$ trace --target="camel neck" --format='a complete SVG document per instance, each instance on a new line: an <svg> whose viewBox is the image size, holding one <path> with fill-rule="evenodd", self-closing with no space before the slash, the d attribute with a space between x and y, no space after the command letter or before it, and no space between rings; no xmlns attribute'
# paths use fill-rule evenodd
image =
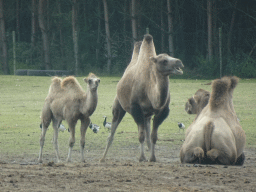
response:
<svg viewBox="0 0 256 192"><path fill-rule="evenodd" d="M151 94L150 95L152 96L151 99L150 99L155 109L158 109L165 105L166 102L169 96L169 78L170 77L161 75L156 69L152 70L151 77L152 82L151 87L151 91L150 89Z"/></svg>
<svg viewBox="0 0 256 192"><path fill-rule="evenodd" d="M87 113L89 116L92 115L96 108L98 100L97 90L92 92L89 89L86 93L85 97L85 101L83 103L82 113L85 114L83 113Z"/></svg>

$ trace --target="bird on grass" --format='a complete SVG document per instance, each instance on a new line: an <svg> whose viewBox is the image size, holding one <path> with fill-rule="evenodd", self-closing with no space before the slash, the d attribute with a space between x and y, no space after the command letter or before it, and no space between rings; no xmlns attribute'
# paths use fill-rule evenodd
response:
<svg viewBox="0 0 256 192"><path fill-rule="evenodd" d="M183 123L178 122L179 131L180 133L180 129L184 129L183 130L184 133L185 125Z"/></svg>
<svg viewBox="0 0 256 192"><path fill-rule="evenodd" d="M90 129L95 133L97 133L99 130L100 128L101 127L95 124L90 123L89 126Z"/></svg>
<svg viewBox="0 0 256 192"><path fill-rule="evenodd" d="M60 124L59 129L57 130L64 132L66 129L63 124ZM40 127L42 130L42 124L41 122Z"/></svg>
<svg viewBox="0 0 256 192"><path fill-rule="evenodd" d="M110 123L106 121L107 117L105 116L103 116L104 119L103 126L109 130L111 129L111 123Z"/></svg>

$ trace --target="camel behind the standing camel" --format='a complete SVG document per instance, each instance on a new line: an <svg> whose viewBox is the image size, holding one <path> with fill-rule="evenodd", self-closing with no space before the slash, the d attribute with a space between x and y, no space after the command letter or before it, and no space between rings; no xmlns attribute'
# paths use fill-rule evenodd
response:
<svg viewBox="0 0 256 192"><path fill-rule="evenodd" d="M52 79L52 83L49 90L48 96L46 97L41 117L42 131L40 141L40 145L39 162L42 162L42 152L44 144L46 131L52 120L54 131L54 140L53 142L55 149L58 163L60 160L58 145L58 128L62 121L62 120L66 120L68 124L70 132L69 151L67 161L70 162L71 160L71 154L75 141L75 127L78 120L80 119L81 123L81 129L80 127L81 137L80 143L81 147L81 160L84 161L84 157L85 137L86 131L90 122L90 116L92 115L96 108L98 100L97 89L101 80L92 73L90 73L88 77L83 80L87 83L87 92L84 91L75 77L71 76L64 79L63 80L57 77Z"/></svg>
<svg viewBox="0 0 256 192"><path fill-rule="evenodd" d="M242 165L245 158L243 150L244 150L246 137L244 132L237 118L233 104L233 92L238 82L238 78L234 76L232 77L224 77L221 79L214 80L212 84L212 92L210 96L209 102L186 131L185 141L180 152L180 158L182 163L213 163L229 165Z"/></svg>
<svg viewBox="0 0 256 192"><path fill-rule="evenodd" d="M150 161L156 161L155 154L155 146L157 139L157 131L159 126L169 114L169 104L170 100L169 83L169 75L174 74L183 74L183 72L180 68L184 66L180 60L169 56L165 54L156 55L152 35L146 34L140 46L140 43L135 44L132 59L130 63L127 67L122 77L117 86L117 95L114 101L112 112L113 115L111 131L104 154L100 161L104 163L109 147L113 141L115 132L118 126L125 114L127 112L132 115L138 127L139 136L139 140L141 147L141 151L139 161L145 161L146 159L144 153L144 141L146 135L148 147L151 149L151 154ZM150 140L150 120L154 114L153 127L151 135L151 143Z"/></svg>

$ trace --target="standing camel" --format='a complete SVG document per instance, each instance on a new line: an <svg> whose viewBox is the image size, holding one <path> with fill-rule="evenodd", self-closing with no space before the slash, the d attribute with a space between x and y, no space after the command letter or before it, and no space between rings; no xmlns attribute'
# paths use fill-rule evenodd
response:
<svg viewBox="0 0 256 192"><path fill-rule="evenodd" d="M139 161L146 161L144 153L144 145L145 135L146 135L148 147L151 149L151 154L150 161L156 161L155 154L155 146L157 139L157 131L159 126L169 114L170 93L169 92L169 74L184 74L180 67L184 67L180 60L169 56L165 54L156 55L153 39L151 35L148 34L144 36L142 43L139 42L135 44L132 59L130 63L127 67L122 77L117 86L117 94L113 106L112 113L113 115L111 131L104 154L100 162L104 162L109 148L113 141L115 132L118 126L127 111L130 115L131 114L138 127L139 140L141 148ZM150 120L154 114L153 127L151 135L151 143L150 140Z"/></svg>
<svg viewBox="0 0 256 192"><path fill-rule="evenodd" d="M100 80L97 76L92 73L90 73L88 77L83 80L87 83L87 92L84 91L77 80L73 76L67 77L63 80L57 77L53 77L51 87L50 85L48 96L46 97L41 117L42 131L40 141L40 145L39 162L42 163L42 152L44 144L46 131L51 121L54 129L54 140L53 142L55 149L58 163L60 159L58 148L58 130L60 123L61 125L62 120L66 120L69 126L70 134L69 147L69 151L67 161L71 163L71 154L75 141L75 127L79 118L81 122L81 129L80 127L81 137L80 143L81 147L81 159L84 163L84 155L85 137L86 131L90 122L90 116L92 115L96 108L98 100L97 90Z"/></svg>

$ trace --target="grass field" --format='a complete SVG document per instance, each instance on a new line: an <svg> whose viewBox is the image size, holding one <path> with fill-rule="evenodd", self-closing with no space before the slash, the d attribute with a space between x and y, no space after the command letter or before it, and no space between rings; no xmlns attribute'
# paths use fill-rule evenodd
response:
<svg viewBox="0 0 256 192"><path fill-rule="evenodd" d="M39 147L40 128L39 127L41 110L51 82L51 77L12 76L0 76L0 154L19 155L28 155L38 157ZM188 98L192 96L200 87L211 92L211 86L205 84L210 82L210 80L198 80L176 79L170 78L170 85L171 98L170 109L170 115L159 128L159 132L157 146L166 140L171 140L170 147L173 145L182 145L182 139L184 139L184 134L179 132L177 122L183 122L187 128L196 116L187 114L184 109L184 105ZM112 105L116 92L116 85L121 77L101 77L101 82L98 89L99 100L97 108L91 118L92 122L101 126L99 133L95 134L89 128L86 137L86 144L85 148L91 150L96 149L104 149L109 132L103 128L103 115L107 116L110 123L112 119ZM237 87L234 92L234 103L235 109L241 124L246 133L247 141L247 148L256 148L256 79L241 79ZM120 148L128 146L138 146L137 127L130 115L127 113L123 120L119 126L116 133L114 142L112 147L116 148ZM64 153L66 157L68 150L68 142L69 134L66 130L64 133L60 132L59 139L60 154ZM46 140L44 149L44 153L55 153L51 143L53 132L51 125L46 136ZM79 150L80 131L78 122L76 129L76 143L73 150ZM82 81L83 77L77 77L80 84L86 89L85 83ZM67 127L66 121L63 124Z"/></svg>

